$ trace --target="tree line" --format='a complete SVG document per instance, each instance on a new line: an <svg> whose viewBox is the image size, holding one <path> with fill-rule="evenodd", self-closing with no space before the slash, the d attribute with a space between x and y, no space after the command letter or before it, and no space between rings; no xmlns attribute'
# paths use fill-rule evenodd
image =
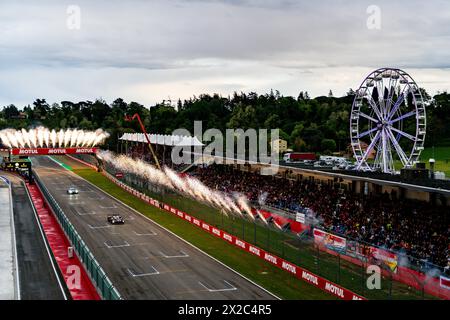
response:
<svg viewBox="0 0 450 320"><path fill-rule="evenodd" d="M296 151L331 152L345 150L349 143L349 116L355 93L351 89L344 97L334 97L331 91L325 96L310 98L307 92L300 92L297 98L290 96L283 96L277 91L259 95L255 92L234 94L226 97L216 94L211 95L205 94L185 100L179 100L174 104L164 101L148 108L137 102L126 102L121 97L109 104L102 100L73 102L67 101L50 104L44 99L36 99L33 104L20 108L12 104L4 107L0 113L0 128L25 128L42 125L52 129L75 128L91 130L102 127L111 133L111 138L107 142L110 148L115 149L118 136L125 132L141 132L137 122L126 122L123 115L139 113L149 133L171 134L175 129L184 128L193 133L194 121L199 120L203 121L203 129L216 128L223 131L227 128L279 129L281 138L288 141L288 146ZM427 117L428 129L426 142L427 146L450 146L450 94L443 92L429 98L430 104L427 109Z"/></svg>

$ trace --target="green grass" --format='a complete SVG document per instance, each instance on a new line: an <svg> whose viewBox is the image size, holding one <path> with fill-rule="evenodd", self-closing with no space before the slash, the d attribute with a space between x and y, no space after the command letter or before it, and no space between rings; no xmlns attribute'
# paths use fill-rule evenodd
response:
<svg viewBox="0 0 450 320"><path fill-rule="evenodd" d="M446 177L450 177L450 147L437 147L433 148L427 148L422 152L421 157L421 161L425 162L428 168L430 167L428 162L430 158L434 158L436 160L435 165L435 171L442 171L446 173Z"/></svg>
<svg viewBox="0 0 450 320"><path fill-rule="evenodd" d="M370 299L422 299L421 293L398 282L391 281L383 276L382 283L382 290L367 290L365 283L366 276L364 268L315 249L311 243L302 241L297 237L289 233L282 232L244 219L222 216L218 210L176 194L156 194L145 190L147 194L153 198L161 200L177 208L260 247L345 287ZM223 262L280 296L289 299L317 299L316 295L321 296L323 292L315 293L317 289L301 282L290 275L262 261L258 258L244 252L214 237L176 217L154 208L132 196L111 182L102 175L89 169L77 169L77 162L69 161L73 166L75 172L149 217ZM297 286L307 287L299 292L293 288ZM144 190L141 186L133 185L137 189ZM276 273L280 278L273 277ZM256 274L253 270L259 270Z"/></svg>
<svg viewBox="0 0 450 320"><path fill-rule="evenodd" d="M434 157L435 161L435 171L439 171L444 172L448 179L450 176L450 147L436 147L434 148L427 148L421 153L420 157L420 161L425 163L427 168L429 169L429 159ZM396 169L396 170L400 170L403 166L400 160L395 160L394 164Z"/></svg>
<svg viewBox="0 0 450 320"><path fill-rule="evenodd" d="M335 299L334 297L304 282L248 253L238 249L231 245L201 230L187 222L152 206L134 197L119 187L114 184L101 174L89 169L73 169L74 172L99 187L103 190L140 212L217 259L265 288L283 299L312 299L316 300Z"/></svg>

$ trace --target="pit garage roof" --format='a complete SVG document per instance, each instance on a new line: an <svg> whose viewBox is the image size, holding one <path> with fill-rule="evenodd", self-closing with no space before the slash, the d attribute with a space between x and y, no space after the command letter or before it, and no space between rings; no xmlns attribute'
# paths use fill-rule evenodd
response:
<svg viewBox="0 0 450 320"><path fill-rule="evenodd" d="M203 146L203 144L199 141L197 137L188 136L172 135L150 134L146 134L149 138L151 143L154 144L169 146ZM143 133L125 133L118 139L123 141L138 142L142 142L146 143L147 141Z"/></svg>

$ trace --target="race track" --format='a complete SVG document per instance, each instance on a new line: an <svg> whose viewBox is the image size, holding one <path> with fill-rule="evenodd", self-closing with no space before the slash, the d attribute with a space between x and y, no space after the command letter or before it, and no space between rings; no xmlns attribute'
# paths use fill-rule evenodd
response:
<svg viewBox="0 0 450 320"><path fill-rule="evenodd" d="M276 299L274 296L173 235L90 184L75 174L63 168L47 157L32 157L33 167L94 255L124 299L194 299L198 300L213 299ZM125 225L112 226L106 222L107 214L117 213L125 218ZM79 195L69 195L65 192L69 186L76 186L79 190Z"/></svg>

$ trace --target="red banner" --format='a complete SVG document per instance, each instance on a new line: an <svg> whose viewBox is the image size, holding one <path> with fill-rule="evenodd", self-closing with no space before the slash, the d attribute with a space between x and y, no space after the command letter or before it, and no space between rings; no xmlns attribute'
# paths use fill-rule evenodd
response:
<svg viewBox="0 0 450 320"><path fill-rule="evenodd" d="M41 155L49 155L70 154L91 154L97 152L97 148L14 148L10 150L12 155L26 156Z"/></svg>
<svg viewBox="0 0 450 320"><path fill-rule="evenodd" d="M445 276L440 276L440 286L443 288L450 290L450 278L444 277Z"/></svg>
<svg viewBox="0 0 450 320"><path fill-rule="evenodd" d="M115 172L115 177L119 179L122 179L124 175L122 172L117 172L116 174Z"/></svg>

